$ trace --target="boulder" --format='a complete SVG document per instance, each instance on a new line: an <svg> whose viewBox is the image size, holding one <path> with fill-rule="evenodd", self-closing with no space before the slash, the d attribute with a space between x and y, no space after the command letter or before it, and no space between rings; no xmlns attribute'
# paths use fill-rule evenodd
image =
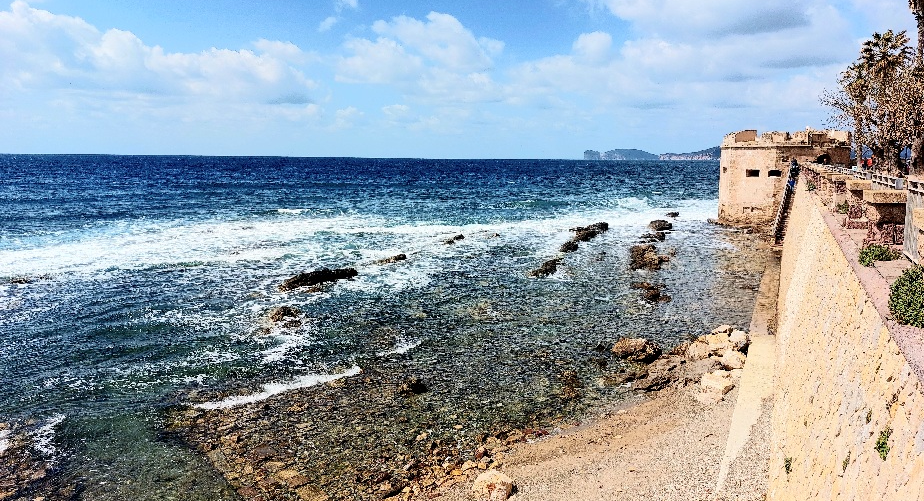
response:
<svg viewBox="0 0 924 501"><path fill-rule="evenodd" d="M745 351L750 343L750 339L748 334L743 331L739 330L734 330L729 336L729 341L734 349L738 351Z"/></svg>
<svg viewBox="0 0 924 501"><path fill-rule="evenodd" d="M465 236L461 234L454 236L444 241L444 244L449 245L455 244L457 242L465 239Z"/></svg>
<svg viewBox="0 0 924 501"><path fill-rule="evenodd" d="M707 359L710 354L710 348L708 343L697 340L696 342L690 343L685 352L685 358L690 361L695 361Z"/></svg>
<svg viewBox="0 0 924 501"><path fill-rule="evenodd" d="M631 362L648 363L658 358L662 352L661 348L655 343L649 340L642 338L622 338L617 341L610 351L617 357Z"/></svg>
<svg viewBox="0 0 924 501"><path fill-rule="evenodd" d="M512 479L496 470L488 470L478 476L474 482L472 488L473 492L478 499L484 501L504 501L508 499L512 493L514 485Z"/></svg>
<svg viewBox="0 0 924 501"><path fill-rule="evenodd" d="M561 260L562 259L552 259L544 263L538 268L529 272L528 276L537 278L541 277L545 277L549 276L553 274L557 271L557 267Z"/></svg>
<svg viewBox="0 0 924 501"><path fill-rule="evenodd" d="M668 231L672 230L673 224L665 220L654 220L649 223L649 228L655 231Z"/></svg>
<svg viewBox="0 0 924 501"><path fill-rule="evenodd" d="M659 270L664 262L669 261L669 257L657 254L655 246L651 244L646 244L642 245L636 245L630 248L630 269L635 270L641 269L654 270Z"/></svg>
<svg viewBox="0 0 924 501"><path fill-rule="evenodd" d="M703 374L701 381L701 387L704 392L717 392L722 395L726 394L735 387L734 383L729 372L724 370L721 370L710 373Z"/></svg>
<svg viewBox="0 0 924 501"><path fill-rule="evenodd" d="M402 253L395 256L390 257L378 260L373 263L377 265L393 264L407 259L406 255Z"/></svg>
<svg viewBox="0 0 924 501"><path fill-rule="evenodd" d="M278 306L280 307L275 307L269 310L266 316L271 323L278 323L290 319L296 319L301 313L297 308L286 306Z"/></svg>
<svg viewBox="0 0 924 501"><path fill-rule="evenodd" d="M355 269L351 268L337 269L332 270L327 268L300 274L288 279L278 286L278 290L284 292L293 290L302 287L310 287L329 282L333 282L343 279L350 279L356 277L358 273Z"/></svg>
<svg viewBox="0 0 924 501"><path fill-rule="evenodd" d="M734 329L734 327L730 325L721 325L715 329L710 333L715 334L730 334Z"/></svg>
<svg viewBox="0 0 924 501"><path fill-rule="evenodd" d="M696 340L707 344L710 354L714 354L719 355L732 346L728 334L723 333L713 334L702 336Z"/></svg>
<svg viewBox="0 0 924 501"><path fill-rule="evenodd" d="M685 357L688 349L692 343L686 341L680 343L673 348L668 354L669 356Z"/></svg>
<svg viewBox="0 0 924 501"><path fill-rule="evenodd" d="M746 359L746 357L741 353L731 348L724 351L719 361L726 370L743 369Z"/></svg>

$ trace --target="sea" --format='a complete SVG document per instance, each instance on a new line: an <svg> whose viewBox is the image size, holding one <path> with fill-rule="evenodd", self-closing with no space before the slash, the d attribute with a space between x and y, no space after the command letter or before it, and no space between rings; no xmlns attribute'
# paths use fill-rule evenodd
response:
<svg viewBox="0 0 924 501"><path fill-rule="evenodd" d="M747 325L762 270L755 237L707 221L717 215L719 162L647 161L477 160L81 155L0 155L0 459L13 500L50 492L69 499L235 499L235 493L196 448L165 431L164 415L179 408L233 411L369 371L384 360L418 376L443 401L462 412L473 405L497 409L483 421L554 415L537 409L561 408L557 415L575 419L619 401L628 390L601 384L608 347L621 336L646 336L668 349L719 324ZM659 271L631 271L627 253L656 218L670 220L674 229L656 247L671 260ZM354 267L359 275L315 290L278 291L278 285L299 272ZM575 227L607 221L609 230L570 253L558 252ZM662 285L671 302L649 304L631 284L640 280ZM298 322L270 323L266 314L279 305L297 309ZM578 397L561 398L561 371L569 371L583 389ZM28 457L40 471L26 479L16 476L13 461ZM528 272L560 256L558 271L546 278L531 278ZM376 261L400 254L408 259L385 265Z"/></svg>

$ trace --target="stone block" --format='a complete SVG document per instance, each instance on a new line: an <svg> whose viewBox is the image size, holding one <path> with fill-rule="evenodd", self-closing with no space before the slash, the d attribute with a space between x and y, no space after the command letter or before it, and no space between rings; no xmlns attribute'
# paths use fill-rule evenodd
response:
<svg viewBox="0 0 924 501"><path fill-rule="evenodd" d="M924 208L915 208L912 212L912 222L915 227L916 228L921 231L924 231Z"/></svg>
<svg viewBox="0 0 924 501"><path fill-rule="evenodd" d="M721 370L710 373L703 374L701 381L701 387L704 392L717 392L723 395L727 393L733 389L735 385L731 378L731 374L727 371Z"/></svg>
<svg viewBox="0 0 924 501"><path fill-rule="evenodd" d="M726 349L720 358L720 362L725 369L729 370L742 369L744 366L746 358L743 354L733 349Z"/></svg>
<svg viewBox="0 0 924 501"><path fill-rule="evenodd" d="M729 337L729 341L734 349L739 351L743 351L750 343L750 339L749 335L745 332L740 330L736 330L731 333Z"/></svg>
<svg viewBox="0 0 924 501"><path fill-rule="evenodd" d="M872 181L869 180L851 179L846 181L846 186L848 190L853 191L861 191L872 190Z"/></svg>
<svg viewBox="0 0 924 501"><path fill-rule="evenodd" d="M868 190L864 192L864 201L871 204L905 204L907 200L907 192L903 190Z"/></svg>

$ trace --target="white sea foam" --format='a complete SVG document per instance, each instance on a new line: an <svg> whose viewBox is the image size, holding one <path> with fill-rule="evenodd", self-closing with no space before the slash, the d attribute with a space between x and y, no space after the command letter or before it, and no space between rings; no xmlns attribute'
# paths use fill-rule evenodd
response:
<svg viewBox="0 0 924 501"><path fill-rule="evenodd" d="M264 217L260 219L239 221L136 221L74 232L55 241L22 248L0 250L0 269L11 276L90 274L120 270L189 268L226 264L253 266L258 275L260 266L284 264L293 270L308 269L323 263L339 263L355 266L400 253L415 254L411 262L394 268L370 266L362 271L374 278L375 285L400 288L427 285L430 275L444 265L440 259L494 245L514 243L533 248L538 255L546 255L558 247L570 228L598 221L609 221L613 236L629 238L643 228L651 219L662 218L667 210L680 210L682 221L702 221L716 215L716 200L681 200L673 208L651 208L643 198L616 198L604 208L574 211L543 219L464 225L432 224L397 224L384 218L354 215L318 217L306 213L306 209L277 209L293 217ZM452 246L442 244L447 237L462 233L467 239ZM363 287L362 277L353 283L353 287ZM486 238L495 233L501 234L499 239Z"/></svg>
<svg viewBox="0 0 924 501"><path fill-rule="evenodd" d="M289 391L313 386L360 374L362 371L357 365L342 374L313 375L302 376L290 382L278 383L270 383L263 385L263 391L253 394L228 397L222 400L215 402L208 402L196 405L195 407L207 410L224 409L265 400L273 396Z"/></svg>
<svg viewBox="0 0 924 501"><path fill-rule="evenodd" d="M3 429L5 430L0 430L0 456L2 456L5 451L9 448L10 442L9 438L11 435L11 430L7 429Z"/></svg>
<svg viewBox="0 0 924 501"><path fill-rule="evenodd" d="M404 354L421 345L422 341L415 341L401 340L390 350L378 352L376 355L382 357L394 355Z"/></svg>
<svg viewBox="0 0 924 501"><path fill-rule="evenodd" d="M33 448L44 455L49 457L53 457L57 451L53 444L55 432L55 428L66 418L63 414L56 414L47 420L45 424L32 433L33 441Z"/></svg>

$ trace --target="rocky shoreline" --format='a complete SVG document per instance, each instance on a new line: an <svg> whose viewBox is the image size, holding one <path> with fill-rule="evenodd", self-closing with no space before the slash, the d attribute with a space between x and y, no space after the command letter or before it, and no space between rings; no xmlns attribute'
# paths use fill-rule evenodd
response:
<svg viewBox="0 0 924 501"><path fill-rule="evenodd" d="M472 483L482 472L503 469L510 446L546 436L550 429L569 422L565 415L532 415L533 426L498 423L481 432L478 417L436 408L426 384L413 376L384 368L365 370L362 374L299 392L290 392L260 403L226 411L176 410L169 430L196 445L246 501L285 499L312 501L350 499L431 499L457 485ZM612 362L620 366L599 383L625 387L628 395L640 396L670 388L697 387L697 399L706 406L718 402L734 387L743 366L748 344L748 334L725 325L708 334L674 348L670 353L661 354L661 348L646 339L620 339L608 351ZM579 398L582 388L575 374L562 373L562 399ZM366 454L371 450L378 451L373 458ZM332 423L329 416L341 416Z"/></svg>

